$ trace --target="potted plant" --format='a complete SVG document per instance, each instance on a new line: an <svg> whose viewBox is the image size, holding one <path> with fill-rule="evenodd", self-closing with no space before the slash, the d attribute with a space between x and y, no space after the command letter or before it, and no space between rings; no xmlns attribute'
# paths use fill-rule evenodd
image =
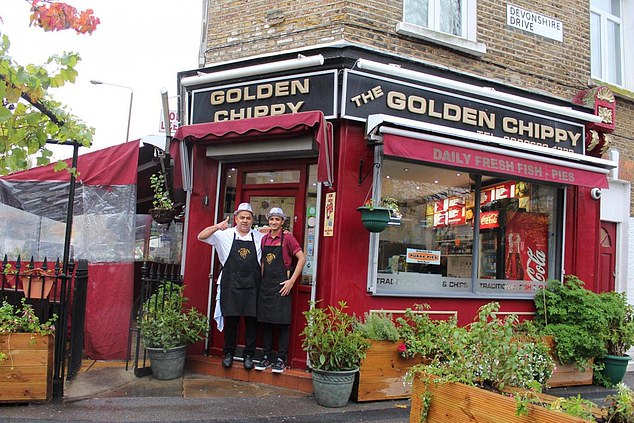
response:
<svg viewBox="0 0 634 423"><path fill-rule="evenodd" d="M177 213L172 200L170 199L166 184L165 178L162 172L157 173L159 174L152 174L150 178L150 184L154 193L153 206L149 211L154 220L158 223L163 224L169 223L173 220Z"/></svg>
<svg viewBox="0 0 634 423"><path fill-rule="evenodd" d="M392 400L390 399L408 398L411 394L411 385L402 382L407 371L416 361L412 359L403 358L399 355L398 348L400 336L391 314L383 311L365 313L363 321L359 326L359 330L363 336L370 344L365 357L361 360L359 370L355 379L352 394L352 398L357 401Z"/></svg>
<svg viewBox="0 0 634 423"><path fill-rule="evenodd" d="M32 306L26 303L26 299L22 298L20 306L14 306L4 300L0 306L0 402L47 401L52 398L52 386L54 350L55 314L48 321L41 323Z"/></svg>
<svg viewBox="0 0 634 423"><path fill-rule="evenodd" d="M186 358L186 349L189 344L200 341L208 330L208 321L207 317L193 308L186 309L184 304L188 301L183 295L183 287L170 282L163 282L144 304L138 320L138 324L142 340L150 358L152 373L155 378L162 380L170 380L181 376L183 372Z"/></svg>
<svg viewBox="0 0 634 423"><path fill-rule="evenodd" d="M599 359L603 366L602 374L608 383L614 385L622 381L627 368L627 364L631 358L626 353L634 343L634 307L628 303L624 293L612 292L604 292L599 295L604 316L607 320L606 343L606 354Z"/></svg>
<svg viewBox="0 0 634 423"><path fill-rule="evenodd" d="M317 402L321 405L329 407L341 407L347 404L352 390L356 372L358 372L360 361L365 357L369 344L358 328L360 321L355 315L350 315L345 312L347 306L345 301L340 301L338 306L317 307L317 303L311 301L309 310L304 312L307 324L300 334L303 338L302 347L307 353L312 372L313 390Z"/></svg>
<svg viewBox="0 0 634 423"><path fill-rule="evenodd" d="M372 199L367 199L363 206L356 208L361 214L361 219L364 226L367 230L374 233L383 231L391 222L394 224L399 224L402 216L398 204L396 200L392 198L387 197L375 203Z"/></svg>
<svg viewBox="0 0 634 423"><path fill-rule="evenodd" d="M552 336L552 342L553 354L557 361L557 369L549 383L550 386L591 385L593 378L593 362L596 357L602 357L606 351L607 322L600 295L589 290L584 287L584 282L572 275L567 275L562 282L558 280L549 280L546 288L540 289L536 294L534 300L536 311L534 322L541 334Z"/></svg>

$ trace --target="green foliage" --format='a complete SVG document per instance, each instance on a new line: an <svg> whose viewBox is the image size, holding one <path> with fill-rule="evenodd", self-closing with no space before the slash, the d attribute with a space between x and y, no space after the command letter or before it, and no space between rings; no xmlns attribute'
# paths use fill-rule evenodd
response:
<svg viewBox="0 0 634 423"><path fill-rule="evenodd" d="M608 396L606 400L607 408L607 421L611 423L634 423L634 392L622 382L616 385L617 389L616 395Z"/></svg>
<svg viewBox="0 0 634 423"><path fill-rule="evenodd" d="M453 317L448 320L432 320L424 311L430 308L426 303L422 305L418 304L411 308L406 309L404 316L396 319L397 327L399 334L399 338L404 342L399 347L399 353L404 358L411 358L415 356L430 358L438 358L442 359L445 350L444 346L452 342L452 338L455 334L455 329L457 326L457 321Z"/></svg>
<svg viewBox="0 0 634 423"><path fill-rule="evenodd" d="M183 295L183 287L169 282L164 282L152 296L144 303L142 316L138 322L145 347L156 348L161 348L165 351L172 348L193 343L201 340L209 328L207 317L193 308L183 309L187 299Z"/></svg>
<svg viewBox="0 0 634 423"><path fill-rule="evenodd" d="M4 101L0 107L0 175L27 168L29 157L34 156L38 165L49 163L52 153L46 146L46 141L50 139L62 142L75 141L84 146L89 147L94 135L94 129L87 126L80 120L66 111L65 107L51 98L50 89L63 87L67 83L74 83L77 76L76 66L81 58L75 53L67 53L51 56L44 65L32 65L23 66L16 63L9 54L10 42L7 36L0 33L0 97Z"/></svg>
<svg viewBox="0 0 634 423"><path fill-rule="evenodd" d="M391 315L382 311L380 312L370 313L366 313L364 317L364 321L360 323L358 329L366 339L392 341L397 341L399 338L399 333L393 320Z"/></svg>
<svg viewBox="0 0 634 423"><path fill-rule="evenodd" d="M578 394L576 397L560 398L549 404L544 405L547 409L559 411L575 417L587 420L594 420L594 417L592 413L592 408L596 406L594 403L588 400L584 399Z"/></svg>
<svg viewBox="0 0 634 423"><path fill-rule="evenodd" d="M166 189L165 180L163 173L159 172L158 174L152 174L150 178L150 184L154 194L153 206L157 209L173 209L173 203L169 196L169 194Z"/></svg>
<svg viewBox="0 0 634 423"><path fill-rule="evenodd" d="M515 331L518 317L511 315L501 320L495 314L499 309L499 303L492 302L480 308L477 319L472 323L464 327L459 327L454 320L443 322L445 338L437 340L438 350L428 363L414 366L410 372L421 372L436 376L438 382L460 382L465 384L491 388L499 391L508 386L523 388L534 388L543 386L550 377L554 366L547 347L540 339L530 339L526 336L518 337Z"/></svg>
<svg viewBox="0 0 634 423"><path fill-rule="evenodd" d="M22 298L20 306L15 307L4 300L0 308L0 334L19 333L35 333L41 335L47 335L55 333L54 323L57 319L57 315L53 315L47 322L41 323L34 311L32 306L26 303L26 298Z"/></svg>
<svg viewBox="0 0 634 423"><path fill-rule="evenodd" d="M631 346L634 345L634 307L628 303L624 293L610 292L599 293L602 303L603 313L607 320L607 340L606 342L607 354L618 356L624 356Z"/></svg>
<svg viewBox="0 0 634 423"><path fill-rule="evenodd" d="M534 299L536 310L535 324L546 334L553 335L555 343L555 353L559 362L563 364L570 364L575 363L581 368L586 367L588 359L602 356L606 353L607 333L608 322L604 311L603 298L598 294L584 288L584 283L576 277L570 275L565 277L564 283L557 280L549 280L547 288L538 291Z"/></svg>
<svg viewBox="0 0 634 423"><path fill-rule="evenodd" d="M316 302L311 302L309 310L304 312L307 324L300 334L303 338L302 347L308 354L311 366L316 369L330 371L355 370L359 365L361 360L365 358L366 352L370 344L358 329L360 322L356 315L350 315L345 312L347 306L345 301L340 301L337 307L330 305L325 308L318 308Z"/></svg>

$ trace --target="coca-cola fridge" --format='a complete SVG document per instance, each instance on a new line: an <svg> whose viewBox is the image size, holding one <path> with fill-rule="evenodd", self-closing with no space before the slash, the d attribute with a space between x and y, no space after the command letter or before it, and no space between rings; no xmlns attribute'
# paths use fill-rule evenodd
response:
<svg viewBox="0 0 634 423"><path fill-rule="evenodd" d="M484 279L494 279L517 280L537 282L544 282L548 275L548 214L519 211L504 212L500 211L488 211L481 214L479 278Z"/></svg>
<svg viewBox="0 0 634 423"><path fill-rule="evenodd" d="M547 214L518 211L506 212L506 221L504 227L504 279L513 280L520 280L536 282L545 282L548 276L548 229L549 219Z"/></svg>

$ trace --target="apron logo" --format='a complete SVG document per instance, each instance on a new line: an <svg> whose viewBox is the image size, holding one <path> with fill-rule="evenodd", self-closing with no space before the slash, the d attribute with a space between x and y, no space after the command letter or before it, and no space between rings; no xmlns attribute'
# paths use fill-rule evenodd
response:
<svg viewBox="0 0 634 423"><path fill-rule="evenodd" d="M238 253L242 259L244 259L250 254L250 250L247 248L240 248L238 251Z"/></svg>
<svg viewBox="0 0 634 423"><path fill-rule="evenodd" d="M277 256L273 253L268 253L265 258L266 259L266 263L270 265L275 259L276 257Z"/></svg>

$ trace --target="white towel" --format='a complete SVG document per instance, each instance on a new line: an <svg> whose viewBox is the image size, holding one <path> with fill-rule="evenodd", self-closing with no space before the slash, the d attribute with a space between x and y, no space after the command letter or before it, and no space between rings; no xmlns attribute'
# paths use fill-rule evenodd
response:
<svg viewBox="0 0 634 423"><path fill-rule="evenodd" d="M216 298L216 302L214 310L214 320L216 321L217 329L221 332L223 331L224 325L224 320L221 312L220 301L220 292L221 288L219 283L218 282L218 286Z"/></svg>

